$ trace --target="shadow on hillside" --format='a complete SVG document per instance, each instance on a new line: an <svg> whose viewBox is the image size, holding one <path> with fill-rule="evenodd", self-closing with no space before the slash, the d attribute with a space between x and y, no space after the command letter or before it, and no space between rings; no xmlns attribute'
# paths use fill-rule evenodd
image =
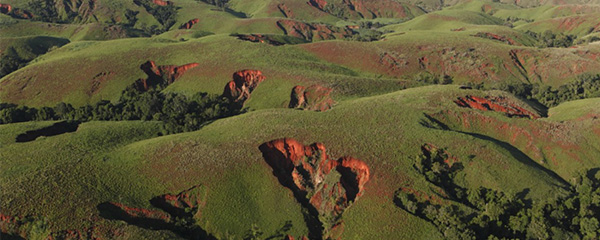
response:
<svg viewBox="0 0 600 240"><path fill-rule="evenodd" d="M20 143L24 142L28 142L33 141L42 136L46 136L46 137L58 135L71 132L75 132L79 127L80 123L75 121L62 121L47 127L35 130L28 131L24 133L17 136L15 141Z"/></svg>
<svg viewBox="0 0 600 240"><path fill-rule="evenodd" d="M520 162L526 165L540 170L558 181L564 185L558 187L565 188L571 185L565 180L553 171L546 168L536 162L520 150L512 145L506 142L493 138L489 136L475 133L465 132L462 131L450 130L455 132L465 134L483 140L493 142L493 143L510 152L511 156Z"/></svg>
<svg viewBox="0 0 600 240"><path fill-rule="evenodd" d="M544 172L544 173L560 182L563 185L557 187L565 188L571 185L556 173L551 170L546 168L535 161L519 149L511 144L491 137L486 135L481 134L462 131L452 129L447 125L443 123L435 118L425 113L424 115L426 119L421 120L420 123L423 126L428 128L459 133L471 136L481 140L488 141L493 143L509 152L513 158L526 165L540 170Z"/></svg>
<svg viewBox="0 0 600 240"><path fill-rule="evenodd" d="M216 240L217 238L206 232L206 231L196 224L193 218L187 218L188 216L171 215L168 218L167 214L159 210L137 209L122 206L109 202L98 204L97 208L100 213L100 216L109 220L119 220L145 229L154 230L168 230L186 239L211 240Z"/></svg>
<svg viewBox="0 0 600 240"><path fill-rule="evenodd" d="M26 239L19 236L15 235L7 234L0 232L0 240L24 240Z"/></svg>
<svg viewBox="0 0 600 240"><path fill-rule="evenodd" d="M266 143L259 146L259 149L262 153L266 163L273 169L272 173L278 180L281 185L291 190L295 198L301 205L303 207L302 212L305 223L309 231L309 239L323 239L323 223L319 219L319 211L309 202L309 198L307 198L306 193L298 188L290 176L289 176L276 165L272 159L286 159L286 156L282 153L278 151L269 151ZM308 175L306 171L303 175ZM305 177L309 180L309 176Z"/></svg>

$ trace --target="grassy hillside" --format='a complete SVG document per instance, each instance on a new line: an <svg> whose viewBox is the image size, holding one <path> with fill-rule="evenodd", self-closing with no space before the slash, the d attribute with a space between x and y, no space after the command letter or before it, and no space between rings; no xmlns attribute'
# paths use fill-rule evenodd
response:
<svg viewBox="0 0 600 240"><path fill-rule="evenodd" d="M600 153L600 127L597 110L600 57L597 6L594 2L568 1L444 1L232 0L223 6L213 1L179 0L165 1L69 0L53 2L57 16L25 19L9 12L0 15L0 62L5 76L0 75L0 119L21 119L12 103L32 107L53 107L64 101L77 108L107 100L116 105L124 91L148 91L156 78L167 81L153 94L180 93L187 96L206 92L226 107L238 106L242 114L194 125L194 114L182 115L176 124L184 122L200 130L188 132L164 130L169 116L147 115L148 121L68 121L57 113L52 121L0 124L0 232L29 239L52 237L59 239L183 239L200 236L219 239L277 238L342 234L340 239L448 239L452 235L438 222L399 203L399 193L412 194L419 208L442 212L457 204L463 204L461 215L492 217L495 208L481 209L467 200L476 189L513 196L528 206L544 206L546 199L565 199L581 192L582 174L593 181ZM282 178L290 166L277 169L259 145L281 138L295 139L301 144L322 143L326 152L319 147L285 150L302 152L301 159L276 155L293 162L319 161L317 175L307 166L294 165L289 179ZM205 100L182 105L171 97L160 105L174 115L195 109L210 116L223 116ZM287 108L294 102L312 107L320 101L332 106L320 112ZM152 111L148 109L109 109L116 106L105 104L109 115ZM220 99L225 88L238 93L246 103ZM32 8L28 1L0 0L4 4L24 10ZM536 208L527 213L526 229L537 227ZM569 224L581 226L597 214L593 206L588 214ZM436 181L453 163L457 165L444 185ZM131 104L120 108L157 108L153 99L146 104ZM423 170L424 163L436 157L443 158L428 172ZM369 168L365 186L356 166ZM548 238L566 236L547 229ZM96 119L135 119L116 116Z"/></svg>
<svg viewBox="0 0 600 240"><path fill-rule="evenodd" d="M348 155L364 160L373 173L373 178L368 184L364 196L344 214L345 229L343 238L381 239L402 233L407 239L436 237L429 224L424 224L413 216L395 208L392 199L394 192L401 187L413 189L435 198L437 190L428 186L411 167L422 144L427 143L444 148L465 165L464 173L458 177L458 182L466 187L482 186L515 193L527 188L532 199L543 199L561 191L574 171L592 165L561 162L557 166L552 162L539 162L526 145L504 139L496 133L483 131L480 136L469 132L479 132L478 128L441 130L423 124L428 121L427 115L438 117L441 109L446 109L443 114L459 114L465 122L473 115L521 126L529 125L542 120L511 119L498 113L460 108L452 101L458 97L468 95L486 96L498 93L459 89L454 85L409 89L384 95L341 102L332 110L322 113L283 109L261 110L217 121L196 132L159 137L153 122L94 122L82 124L76 132L40 139L27 143L8 143L0 149L4 169L1 183L3 189L14 189L15 185L28 186L22 192L36 191L36 195L25 195L18 192L3 192L2 199L12 199L0 210L6 214L45 216L51 224L48 229L55 230L87 227L88 222L75 222L61 218L65 213L83 219L99 214L94 206L106 201L120 202L130 206L152 208L148 203L149 198L168 192L174 193L198 184L208 187L210 193L198 222L201 227L216 236L227 234L242 236L254 223L267 233L273 232L287 220L292 220L293 227L290 233L294 235L306 234L299 207L288 190L280 186L258 150L258 145L270 140L285 137L292 137L304 143L323 142L332 156ZM596 164L593 155L569 151L585 163ZM12 124L3 127L13 132L32 125ZM540 147L540 151L545 155L562 149ZM60 196L81 196L66 202ZM367 229L383 229L374 233ZM383 116L376 118L367 118L372 115ZM588 139L597 142L596 136ZM580 141L581 148L587 145Z"/></svg>

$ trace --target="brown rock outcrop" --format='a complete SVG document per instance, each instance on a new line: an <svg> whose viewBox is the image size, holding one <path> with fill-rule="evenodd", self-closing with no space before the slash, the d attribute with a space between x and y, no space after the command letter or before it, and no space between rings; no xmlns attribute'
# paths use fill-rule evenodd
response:
<svg viewBox="0 0 600 240"><path fill-rule="evenodd" d="M199 209L205 205L206 201L206 189L199 186L195 186L191 188L186 190L185 190L178 194L166 194L156 197L151 200L152 205L162 209L172 215L180 217L190 215L190 213L199 214ZM188 217L194 217L193 215Z"/></svg>
<svg viewBox="0 0 600 240"><path fill-rule="evenodd" d="M289 104L289 108L297 108L306 110L319 111L325 111L331 109L335 103L330 94L332 91L332 89L318 85L313 85L307 88L303 86L295 86L292 90L291 95L291 99Z"/></svg>
<svg viewBox="0 0 600 240"><path fill-rule="evenodd" d="M182 25L181 25L179 29L190 29L196 24L200 21L198 20L200 19L196 18L194 19L193 19L187 22Z"/></svg>
<svg viewBox="0 0 600 240"><path fill-rule="evenodd" d="M146 91L154 87L165 87L171 84L180 77L188 70L195 67L200 65L197 63L191 63L179 66L169 65L157 66L154 61L148 61L140 66L140 69L145 72L149 77L145 79L140 79L133 84L135 88L141 91Z"/></svg>
<svg viewBox="0 0 600 240"><path fill-rule="evenodd" d="M251 93L260 83L266 79L259 70L241 70L233 74L233 80L228 83L225 87L223 94L223 96L231 100L232 102L242 106L249 97Z"/></svg>
<svg viewBox="0 0 600 240"><path fill-rule="evenodd" d="M350 157L344 157L334 160L327 155L325 146L321 143L316 143L306 146L293 139L286 138L271 141L263 144L259 147L265 160L273 168L273 173L279 180L282 185L290 189L299 202L322 224L322 233L310 232L314 236L320 237L324 239L331 238L335 239L341 234L342 226L342 213L363 193L365 183L370 179L370 171L367 165L363 161Z"/></svg>
<svg viewBox="0 0 600 240"><path fill-rule="evenodd" d="M484 98L475 96L469 96L464 97L460 97L454 101L458 106L475 109L487 111L492 111L505 113L508 117L525 117L529 118L534 119L540 118L540 115L527 110L521 107L516 104L509 102L506 98L502 97L488 97Z"/></svg>

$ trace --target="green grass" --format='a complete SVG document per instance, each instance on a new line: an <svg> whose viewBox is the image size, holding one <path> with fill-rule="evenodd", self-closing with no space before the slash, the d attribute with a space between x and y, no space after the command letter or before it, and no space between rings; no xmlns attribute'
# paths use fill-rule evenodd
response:
<svg viewBox="0 0 600 240"><path fill-rule="evenodd" d="M503 24L501 20L483 13L463 10L442 10L420 16L404 23L389 26L385 28L396 31L425 30L444 30L448 31L452 29L457 29L463 27L474 25L498 25Z"/></svg>
<svg viewBox="0 0 600 240"><path fill-rule="evenodd" d="M600 102L600 98L589 98L591 99L576 100L563 103L555 107L549 109L548 116L548 120L555 121L565 121L574 120L589 115L598 114L597 107Z"/></svg>
<svg viewBox="0 0 600 240"><path fill-rule="evenodd" d="M344 215L346 238L379 239L400 234L408 239L423 238L440 238L430 225L398 209L393 202L393 192L401 187L410 187L432 196L436 191L411 168L422 144L429 143L445 148L464 163L465 169L457 181L466 187L484 186L513 193L530 188L529 196L535 199L543 199L559 191L560 181L547 173L546 166L534 166L521 159L515 159L514 150L505 148L496 141L474 137L468 134L427 128L419 123L425 120L423 113L433 114L442 109L458 112L479 112L460 108L452 102L457 96L493 94L472 90L459 90L457 85L414 88L382 95L342 101L331 110L321 113L288 109L267 109L219 120L198 131L161 137L155 137L159 130L157 122L93 122L82 124L76 132L42 138L32 142L3 145L0 149L0 157L3 174L0 178L0 188L21 190L0 192L0 196L6 203L0 210L6 214L27 214L47 217L55 230L59 229L85 227L86 221L73 221L97 214L96 205L106 201L121 202L130 206L151 208L148 199L166 193L175 193L194 185L203 184L209 191L207 202L198 221L203 228L218 236L242 236L255 224L267 234L272 233L289 220L294 226L290 233L296 236L306 234L300 207L289 190L280 186L257 147L267 141L284 137L293 137L304 143L324 142L331 157L352 156L367 162L373 177L366 187L365 193ZM8 133L2 137L7 143L13 134L40 124L23 123L1 126ZM483 111L483 115L520 126L528 125L533 120L510 119L498 113ZM527 149L518 140L514 146L522 151ZM589 155L581 155L587 161L596 163ZM475 129L496 138L495 133ZM380 229L375 234L364 229ZM63 218L67 214L72 217L68 220Z"/></svg>

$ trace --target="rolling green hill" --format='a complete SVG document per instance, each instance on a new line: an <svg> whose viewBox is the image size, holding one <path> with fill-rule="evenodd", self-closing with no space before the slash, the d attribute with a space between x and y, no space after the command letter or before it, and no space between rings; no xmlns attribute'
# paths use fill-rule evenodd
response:
<svg viewBox="0 0 600 240"><path fill-rule="evenodd" d="M0 0L0 215L0 238L17 239L292 239L460 239L508 238L525 239L595 239L600 233L598 218L600 131L597 106L600 95L600 53L597 5L594 1L526 1L266 0L46 0Z"/></svg>

